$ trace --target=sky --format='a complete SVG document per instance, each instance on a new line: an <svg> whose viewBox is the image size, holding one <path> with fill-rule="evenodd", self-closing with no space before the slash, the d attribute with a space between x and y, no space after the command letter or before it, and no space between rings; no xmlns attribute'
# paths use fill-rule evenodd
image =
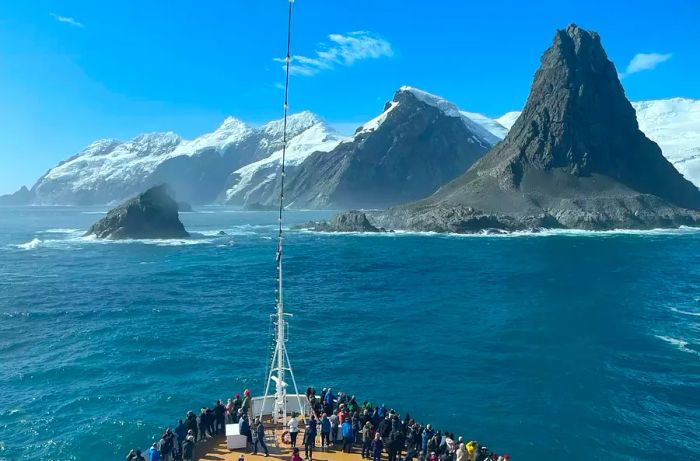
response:
<svg viewBox="0 0 700 461"><path fill-rule="evenodd" d="M283 58L286 48L287 0L151 0L147 1L35 0L0 2L0 194L13 192L23 185L30 187L42 173L99 138L128 139L144 132L173 131L188 139L215 129L229 114L255 125L282 117ZM411 85L442 96L466 110L496 116L523 107L542 52L550 45L555 31L571 23L599 32L610 59L615 63L630 100L658 99L678 96L700 99L700 2L669 0L563 2L559 0L520 1L295 0L292 37L293 73L290 82L290 111L311 110L345 133L377 115L401 85Z"/></svg>

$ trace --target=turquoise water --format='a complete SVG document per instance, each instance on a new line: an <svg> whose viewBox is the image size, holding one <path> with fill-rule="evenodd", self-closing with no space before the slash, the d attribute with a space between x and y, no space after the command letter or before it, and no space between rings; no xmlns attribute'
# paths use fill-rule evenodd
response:
<svg viewBox="0 0 700 461"><path fill-rule="evenodd" d="M289 349L299 386L328 386L406 411L421 420L477 440L518 460L700 459L700 231L683 231L613 234L565 234L507 237L469 237L399 234L377 236L288 233L286 269L287 308L292 313ZM269 318L274 302L274 213L227 212L219 207L182 215L187 228L199 234L190 242L102 243L80 238L101 209L35 208L0 208L0 459L65 460L121 459L131 447L145 448L164 426L173 425L179 416L249 387L260 394L270 345ZM302 222L328 213L289 213L290 222ZM222 228L229 237L213 237Z"/></svg>

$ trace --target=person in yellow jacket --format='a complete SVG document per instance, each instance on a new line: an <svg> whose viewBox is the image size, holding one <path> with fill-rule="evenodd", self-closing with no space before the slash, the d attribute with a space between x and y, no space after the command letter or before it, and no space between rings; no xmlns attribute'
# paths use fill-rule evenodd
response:
<svg viewBox="0 0 700 461"><path fill-rule="evenodd" d="M470 441L466 444L467 456L468 461L475 461L475 458L477 450L478 444L474 441Z"/></svg>

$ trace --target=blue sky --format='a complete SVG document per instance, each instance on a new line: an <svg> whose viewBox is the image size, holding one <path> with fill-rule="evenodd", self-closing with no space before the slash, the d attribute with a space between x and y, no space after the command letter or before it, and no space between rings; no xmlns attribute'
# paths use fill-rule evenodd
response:
<svg viewBox="0 0 700 461"><path fill-rule="evenodd" d="M229 1L55 1L5 2L0 7L0 193L10 192L25 184L30 187L40 174L97 138L127 139L145 131L174 131L187 138L215 129L228 114L255 124L280 117L282 108L280 84L283 79L281 64L273 59L284 56L287 1L283 0ZM609 56L625 76L623 82L629 99L636 100L680 96L700 99L700 25L700 1L660 1L510 2L379 0L297 0L294 6L292 53L299 56L290 92L292 111L310 109L345 131L376 115L398 87L406 83L443 96L465 109L495 116L523 106L542 51L550 44L555 30L573 22L600 33Z"/></svg>

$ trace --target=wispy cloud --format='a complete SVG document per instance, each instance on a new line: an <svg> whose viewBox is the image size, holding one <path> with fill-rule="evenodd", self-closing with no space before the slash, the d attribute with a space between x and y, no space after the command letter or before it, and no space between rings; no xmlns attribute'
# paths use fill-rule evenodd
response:
<svg viewBox="0 0 700 461"><path fill-rule="evenodd" d="M655 68L660 64L667 61L673 57L671 53L664 54L656 53L637 53L632 59L624 72L620 74L620 78L623 78L632 74L647 70L651 70Z"/></svg>
<svg viewBox="0 0 700 461"><path fill-rule="evenodd" d="M297 55L292 56L290 67L290 73L305 76L313 76L324 70L331 70L338 66L350 66L357 61L367 59L373 59L393 56L393 51L390 43L376 34L366 31L354 31L346 34L330 34L327 42L319 43L312 57ZM285 58L274 58L279 62L285 62Z"/></svg>
<svg viewBox="0 0 700 461"><path fill-rule="evenodd" d="M63 16L54 13L50 13L50 14L53 18L59 22L68 24L75 27L83 28L84 26L82 23L71 17Z"/></svg>

